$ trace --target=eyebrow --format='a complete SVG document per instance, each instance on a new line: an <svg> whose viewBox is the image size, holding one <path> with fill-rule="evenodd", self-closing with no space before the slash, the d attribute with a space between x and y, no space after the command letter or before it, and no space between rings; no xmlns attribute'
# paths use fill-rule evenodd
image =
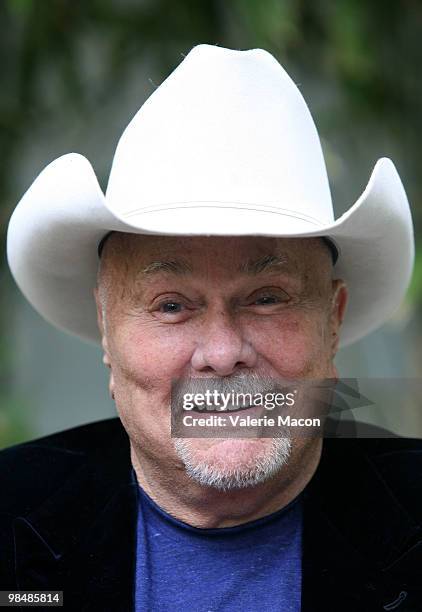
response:
<svg viewBox="0 0 422 612"><path fill-rule="evenodd" d="M238 272L250 275L256 275L265 272L276 272L285 270L288 263L288 259L287 256L271 255L266 255L254 260L250 260L239 267Z"/></svg>
<svg viewBox="0 0 422 612"><path fill-rule="evenodd" d="M273 255L265 255L254 260L250 260L240 265L237 270L238 273L245 274L253 276L265 272L275 272L285 270L289 259L285 256ZM167 261L154 261L148 264L145 268L141 270L141 274L148 276L160 273L172 273L178 275L183 275L193 272L192 267L186 262L182 260L169 260Z"/></svg>
<svg viewBox="0 0 422 612"><path fill-rule="evenodd" d="M181 275L188 273L192 273L192 269L188 263L180 260L170 260L168 261L154 261L148 264L145 268L141 270L141 273L145 275L151 275L162 272L169 272L174 274Z"/></svg>

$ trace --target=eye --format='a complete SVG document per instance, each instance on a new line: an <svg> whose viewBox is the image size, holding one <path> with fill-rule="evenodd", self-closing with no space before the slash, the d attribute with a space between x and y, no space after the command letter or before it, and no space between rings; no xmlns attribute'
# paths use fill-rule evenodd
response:
<svg viewBox="0 0 422 612"><path fill-rule="evenodd" d="M273 287L261 289L252 293L247 300L249 305L261 307L269 307L285 303L290 300L290 296L285 291L280 288Z"/></svg>
<svg viewBox="0 0 422 612"><path fill-rule="evenodd" d="M171 295L164 296L161 296L152 304L150 312L159 320L164 323L177 323L182 322L190 318L195 309L195 305L189 300L183 296Z"/></svg>
<svg viewBox="0 0 422 612"><path fill-rule="evenodd" d="M267 295L257 299L254 303L259 305L263 305L279 303L280 301L279 297L272 295Z"/></svg>
<svg viewBox="0 0 422 612"><path fill-rule="evenodd" d="M161 313L162 312L168 314L176 313L180 313L182 310L183 305L181 303L173 301L168 301L160 304L159 308Z"/></svg>

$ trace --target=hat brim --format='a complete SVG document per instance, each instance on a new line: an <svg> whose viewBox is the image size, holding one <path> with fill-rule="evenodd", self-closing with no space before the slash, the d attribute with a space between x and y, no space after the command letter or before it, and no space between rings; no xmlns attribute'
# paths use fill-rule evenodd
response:
<svg viewBox="0 0 422 612"><path fill-rule="evenodd" d="M408 201L399 176L391 160L382 157L376 164L366 188L355 204L335 222L325 226L312 219L279 209L235 203L181 203L132 211L123 218L110 208L88 160L79 154L69 154L55 160L42 171L17 206L10 220L7 239L7 253L10 269L23 294L44 318L57 327L87 340L100 341L93 295L98 266L97 246L107 232L116 231L143 234L194 235L252 235L290 237L307 237L326 236L335 242L340 255L334 269L336 278L342 278L349 287L349 302L341 334L340 346L351 344L377 328L389 318L401 303L411 278L414 256L413 228Z"/></svg>

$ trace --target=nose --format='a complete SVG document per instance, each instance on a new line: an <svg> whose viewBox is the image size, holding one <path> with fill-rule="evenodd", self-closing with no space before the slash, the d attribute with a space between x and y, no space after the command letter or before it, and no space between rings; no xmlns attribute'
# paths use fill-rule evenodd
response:
<svg viewBox="0 0 422 612"><path fill-rule="evenodd" d="M201 331L198 343L193 353L191 361L192 368L197 372L207 372L217 376L228 376L239 369L255 367L257 360L257 354L251 343L245 338L242 329L232 321L228 313L220 312L208 316L209 320L205 322Z"/></svg>

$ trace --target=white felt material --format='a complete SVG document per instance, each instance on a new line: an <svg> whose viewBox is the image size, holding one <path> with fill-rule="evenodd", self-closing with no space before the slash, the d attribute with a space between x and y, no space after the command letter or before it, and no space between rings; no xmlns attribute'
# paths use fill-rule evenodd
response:
<svg viewBox="0 0 422 612"><path fill-rule="evenodd" d="M334 273L349 285L350 299L341 335L341 346L356 341L389 319L402 300L412 273L414 254L413 226L409 206L401 181L392 161L383 157L377 162L366 189L356 203L336 221L319 137L307 106L298 88L273 56L260 49L237 51L210 45L198 45L191 52L147 100L124 131L114 157L106 195L102 193L89 161L74 153L58 158L43 170L18 204L9 222L7 245L9 265L19 287L38 312L54 325L88 340L99 341L93 295L98 261L97 249L99 241L110 230L147 234L202 235L328 236L336 243L340 254Z"/></svg>

